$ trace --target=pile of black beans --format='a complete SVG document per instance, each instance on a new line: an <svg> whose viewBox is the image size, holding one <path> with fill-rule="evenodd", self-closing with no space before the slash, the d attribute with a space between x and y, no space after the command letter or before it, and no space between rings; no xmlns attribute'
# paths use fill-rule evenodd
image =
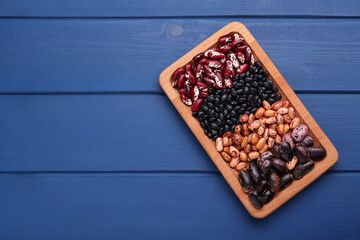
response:
<svg viewBox="0 0 360 240"><path fill-rule="evenodd" d="M249 169L244 169L240 172L239 177L240 182L244 191L249 194L249 199L253 206L258 209L262 208L263 205L271 201L276 193L292 183L293 180L299 180L310 171L314 168L314 161L316 161L324 159L326 155L325 149L321 147L313 147L313 137L307 136L302 142L295 145L293 149L288 142L283 142L280 144L276 144L272 150L272 152L268 151L260 155L260 157L254 161L251 162Z"/></svg>
<svg viewBox="0 0 360 240"><path fill-rule="evenodd" d="M278 89L271 79L267 79L269 73L263 70L261 62L257 62L253 65L250 65L248 69L245 73L235 75L233 79L233 84L231 88L225 89L216 89L212 87L209 87L209 95L203 102L200 107L200 110L193 112L193 116L198 119L206 135L210 138L214 140L228 131L234 131L236 125L239 124L239 118L244 114L255 113L258 108L262 106L262 101L265 100L272 104L281 99L282 95L278 93Z"/></svg>

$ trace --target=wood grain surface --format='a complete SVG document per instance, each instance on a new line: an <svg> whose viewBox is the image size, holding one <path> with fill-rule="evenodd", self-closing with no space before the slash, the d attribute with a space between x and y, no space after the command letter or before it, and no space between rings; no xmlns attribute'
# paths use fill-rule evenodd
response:
<svg viewBox="0 0 360 240"><path fill-rule="evenodd" d="M360 49L359 38L360 21L353 19L263 19L259 18L251 19L181 19L9 19L0 19L0 80L0 93L113 93L158 93L163 92L156 80L161 71L219 29L231 21L241 21L249 28L254 36L270 57L295 91L307 92L342 91L360 92L360 71L355 70L360 64ZM336 32L343 37L341 45L334 47L338 40L338 35L333 33Z"/></svg>
<svg viewBox="0 0 360 240"><path fill-rule="evenodd" d="M2 6L0 9L0 16L11 16L44 17L52 16L59 17L140 17L193 16L197 17L220 16L270 16L277 17L282 16L286 17L291 16L319 17L317 16L330 17L352 17L360 15L360 11L355 0L334 1L310 0L305 0L301 2L301 7L297 2L282 0L247 0L239 2L235 0L221 1L216 1L184 0L185 1L176 0L169 3L163 0L155 0L149 1L145 0L127 1L101 0L79 0L68 2L57 0L35 0L31 1L21 0L0 0Z"/></svg>
<svg viewBox="0 0 360 240"><path fill-rule="evenodd" d="M360 173L336 173L326 174L289 202L269 217L261 220L252 218L239 202L220 174L187 173L165 173L101 174L87 173L41 174L0 174L0 189L4 194L0 199L0 213L12 213L0 216L0 235L2 239L123 239L212 239L210 240L243 238L252 239L299 239L299 236L316 239L322 238L333 239L359 239L360 231L351 230L359 228L356 219L360 214L359 201L360 187ZM340 232L336 229L343 229L347 231ZM169 235L176 232L174 236Z"/></svg>
<svg viewBox="0 0 360 240"><path fill-rule="evenodd" d="M167 68L161 74L159 80L161 86L168 97L192 131L212 160L245 207L253 217L262 218L267 216L320 176L337 162L338 158L338 152L293 91L272 62L245 26L238 22L234 22L227 25L218 31ZM192 61L193 56L205 51L216 44L218 38L235 31L241 35L252 50L255 60L262 62L264 69L270 73L269 78L275 82L283 96L283 100L289 100L291 105L294 107L302 123L306 124L309 128L309 135L314 137L315 142L326 149L327 155L325 159L315 163L314 169L306 175L300 181L295 181L288 187L276 194L273 200L261 209L254 208L249 201L247 195L242 189L238 177L238 173L227 164L216 150L213 141L205 135L202 128L197 120L192 116L190 107L184 105L180 99L177 90L172 87L171 80L172 73L178 68L184 66Z"/></svg>

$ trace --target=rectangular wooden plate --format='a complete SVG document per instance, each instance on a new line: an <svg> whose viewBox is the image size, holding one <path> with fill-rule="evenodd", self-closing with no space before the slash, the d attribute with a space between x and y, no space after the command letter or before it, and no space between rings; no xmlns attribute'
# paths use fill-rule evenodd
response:
<svg viewBox="0 0 360 240"><path fill-rule="evenodd" d="M238 22L233 22L224 27L172 64L161 73L160 78L160 84L166 94L187 124L221 173L233 190L250 214L256 218L264 218L275 210L307 186L324 173L336 163L338 159L338 152L299 99L275 66L246 27L242 24ZM238 172L230 167L228 163L224 161L220 155L216 150L214 141L208 138L205 134L197 119L192 116L191 108L183 104L180 98L178 91L172 87L171 80L171 76L174 70L191 62L194 56L216 45L218 38L223 35L231 33L232 32L237 32L243 37L252 50L255 60L261 62L266 70L271 75L268 77L274 81L283 97L282 100L289 100L291 105L295 108L296 112L302 123L308 125L310 131L309 135L313 137L315 141L315 146L321 146L325 148L327 152L327 157L321 161L315 162L315 167L300 180L294 182L289 186L283 190L277 193L272 201L259 210L253 207L249 200L248 195L243 191L238 178Z"/></svg>

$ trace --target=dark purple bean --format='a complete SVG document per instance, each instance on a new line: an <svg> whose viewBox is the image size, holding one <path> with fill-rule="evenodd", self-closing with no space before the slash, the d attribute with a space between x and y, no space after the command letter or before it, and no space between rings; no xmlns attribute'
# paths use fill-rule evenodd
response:
<svg viewBox="0 0 360 240"><path fill-rule="evenodd" d="M291 147L291 145L287 142L282 142L280 145L280 151L279 153L282 159L284 159L286 161L290 161L293 157L293 153Z"/></svg>
<svg viewBox="0 0 360 240"><path fill-rule="evenodd" d="M260 209L263 207L263 203L262 200L259 195L256 191L249 193L249 199L252 204L255 208Z"/></svg>
<svg viewBox="0 0 360 240"><path fill-rule="evenodd" d="M254 187L254 182L250 174L249 170L245 169L244 169L240 172L239 177L239 179L243 189L246 193L250 192Z"/></svg>
<svg viewBox="0 0 360 240"><path fill-rule="evenodd" d="M280 151L281 151L281 147L280 144L275 144L272 151L273 152L273 156L277 158L281 158Z"/></svg>
<svg viewBox="0 0 360 240"><path fill-rule="evenodd" d="M312 169L314 166L314 161L310 159L307 163L303 164L298 164L293 171L293 175L294 179L298 180L302 178L305 174L312 170Z"/></svg>
<svg viewBox="0 0 360 240"><path fill-rule="evenodd" d="M282 189L291 184L293 180L293 176L292 173L288 173L284 175L283 175L280 180L280 189Z"/></svg>
<svg viewBox="0 0 360 240"><path fill-rule="evenodd" d="M308 147L312 147L314 143L314 139L310 136L306 136L301 143L305 145L304 146Z"/></svg>
<svg viewBox="0 0 360 240"><path fill-rule="evenodd" d="M273 199L274 195L274 193L269 190L266 190L261 197L262 200L264 204L268 203Z"/></svg>
<svg viewBox="0 0 360 240"><path fill-rule="evenodd" d="M255 188L255 190L258 194L259 192L259 195L263 195L262 194L267 187L268 185L266 180L262 180Z"/></svg>
<svg viewBox="0 0 360 240"><path fill-rule="evenodd" d="M271 192L275 193L279 190L280 184L280 178L276 173L272 173L270 176L268 181L269 189Z"/></svg>
<svg viewBox="0 0 360 240"><path fill-rule="evenodd" d="M327 154L325 149L321 147L310 147L308 148L309 154L311 159L316 160L321 160L325 158Z"/></svg>
<svg viewBox="0 0 360 240"><path fill-rule="evenodd" d="M310 155L308 149L304 145L300 143L301 144L296 144L294 148L294 153L297 157L300 164L303 164L309 161L310 159Z"/></svg>
<svg viewBox="0 0 360 240"><path fill-rule="evenodd" d="M261 178L259 169L256 163L254 162L256 161L252 161L250 164L250 172L253 179L256 184L258 184L260 182Z"/></svg>
<svg viewBox="0 0 360 240"><path fill-rule="evenodd" d="M261 167L261 166L265 160L269 160L273 158L273 154L271 152L267 151L263 153L262 153L257 160L257 164L260 169Z"/></svg>
<svg viewBox="0 0 360 240"><path fill-rule="evenodd" d="M261 166L260 168L261 172L261 175L264 179L268 179L271 173L271 164L270 160L265 160Z"/></svg>
<svg viewBox="0 0 360 240"><path fill-rule="evenodd" d="M275 170L281 174L285 174L288 170L287 165L281 160L277 158L273 158L271 161L271 163Z"/></svg>

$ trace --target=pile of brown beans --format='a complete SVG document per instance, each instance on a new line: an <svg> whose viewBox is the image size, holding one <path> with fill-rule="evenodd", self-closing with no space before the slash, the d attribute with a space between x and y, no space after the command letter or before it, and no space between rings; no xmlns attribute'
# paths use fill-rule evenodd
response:
<svg viewBox="0 0 360 240"><path fill-rule="evenodd" d="M295 116L295 111L293 107L289 106L289 101L278 101L271 105L267 101L263 100L263 107L258 108L255 114L243 114L239 120L239 125L236 126L234 132L226 132L222 137L218 137L215 142L217 151L220 153L224 160L230 162L230 166L238 171L239 171L246 166L245 162L251 161L257 159L260 155L273 147L275 143L282 143L282 136L284 136L292 129L296 128L300 123L300 119Z"/></svg>

